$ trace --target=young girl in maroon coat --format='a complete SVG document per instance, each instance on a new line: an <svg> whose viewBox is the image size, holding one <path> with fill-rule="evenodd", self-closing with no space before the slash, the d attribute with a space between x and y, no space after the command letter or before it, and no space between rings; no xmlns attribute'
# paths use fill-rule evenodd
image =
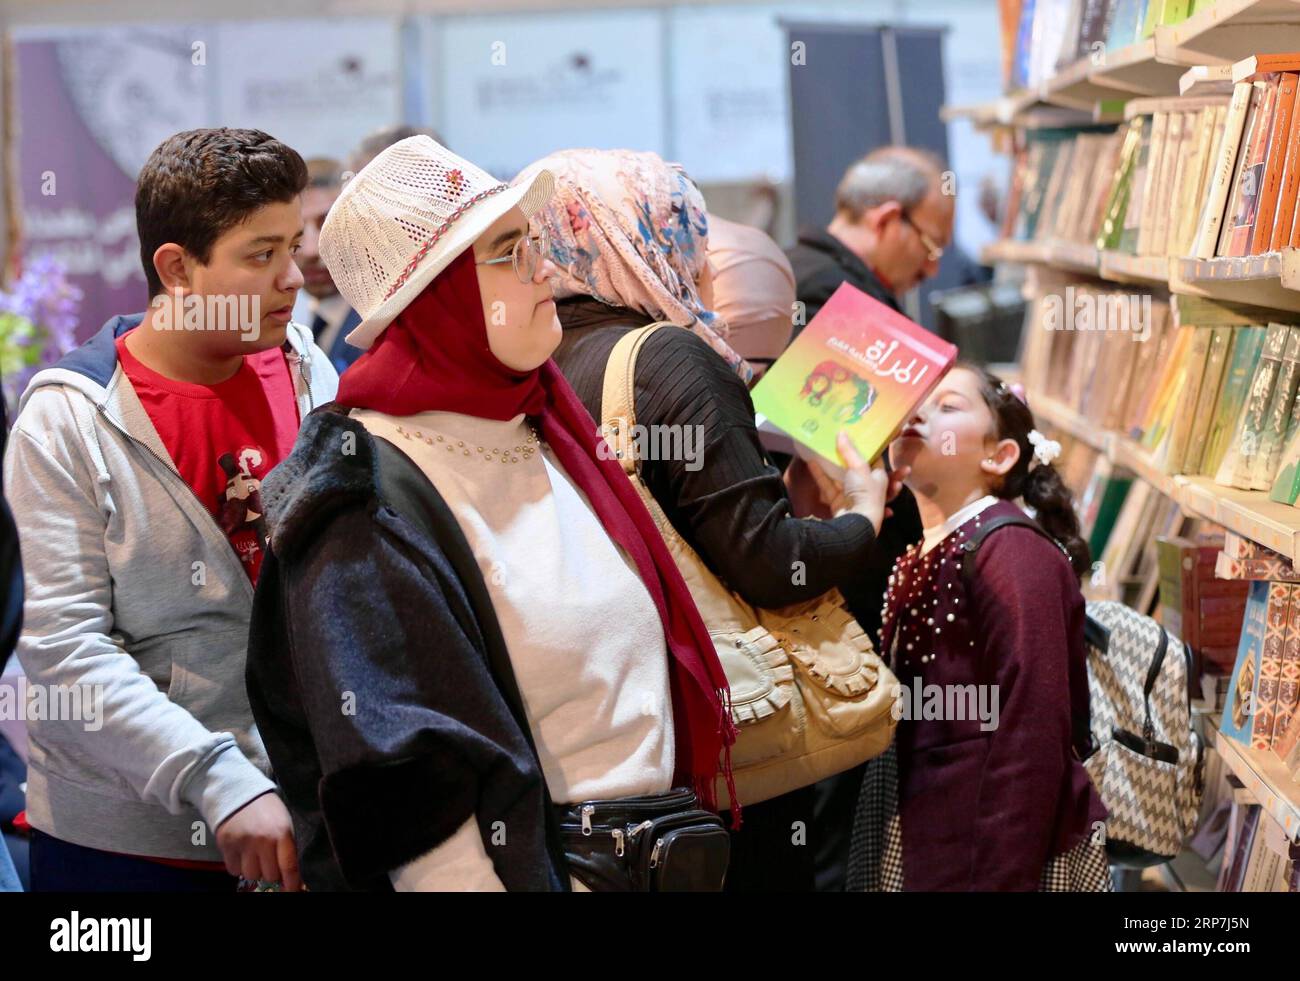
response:
<svg viewBox="0 0 1300 981"><path fill-rule="evenodd" d="M1060 450L1033 428L1033 417L1019 393L978 367L958 366L951 371L890 447L893 465L912 468L907 484L916 495L925 527L924 540L897 560L883 609L882 643L903 688L896 750L877 761L863 784L850 867L850 888L885 891L992 890L1104 891L1111 888L1103 845L1105 810L1080 761L1088 720L1088 692L1083 638L1084 606L1078 580L1091 561L1067 490L1050 461ZM986 533L986 527L1003 516L1027 517L1015 500L1023 499L1044 532L1015 524Z"/></svg>

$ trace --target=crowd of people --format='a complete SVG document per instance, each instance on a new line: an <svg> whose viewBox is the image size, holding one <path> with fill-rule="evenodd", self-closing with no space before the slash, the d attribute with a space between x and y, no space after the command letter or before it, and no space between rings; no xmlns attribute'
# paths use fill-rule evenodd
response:
<svg viewBox="0 0 1300 981"><path fill-rule="evenodd" d="M138 177L136 208L147 308L115 318L25 389L4 455L4 485L22 548L23 620L16 654L29 684L94 691L102 725L62 717L29 721L25 808L33 890L942 890L1110 888L1104 853L1089 833L1105 813L1071 742L1088 712L1079 577L1089 560L1070 501L1020 392L976 365L958 364L907 421L882 461L866 461L843 439L844 475L764 449L749 388L844 282L888 305L935 273L953 234L954 201L940 160L916 148L881 147L847 168L827 228L803 230L787 254L762 231L713 216L688 173L648 151L575 149L550 154L504 184L420 130L377 133L349 161L308 160L262 131L224 128L179 132L156 148ZM973 719L866 719L865 703L916 683L992 687L1001 703L995 728ZM616 404L645 429L690 435L694 452L629 454ZM170 303L253 297L257 323L229 323L222 302L186 306L187 330L166 319ZM825 727L838 773L790 748L802 727ZM978 548L970 576L957 554Z"/></svg>

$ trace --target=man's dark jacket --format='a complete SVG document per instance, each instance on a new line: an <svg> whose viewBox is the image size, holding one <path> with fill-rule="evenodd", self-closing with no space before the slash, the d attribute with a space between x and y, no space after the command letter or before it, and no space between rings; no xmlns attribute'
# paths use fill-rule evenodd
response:
<svg viewBox="0 0 1300 981"><path fill-rule="evenodd" d="M292 454L271 473L262 490L271 537L254 601L247 664L250 704L293 821L303 878L310 889L389 889L388 873L434 849L473 816L498 876L508 890L567 890L570 883L554 838L547 835L549 801L537 758L490 669L509 657L478 566L453 513L426 478L424 503L433 517L433 539L394 505L376 439L335 404L315 410L304 421Z"/></svg>
<svg viewBox="0 0 1300 981"><path fill-rule="evenodd" d="M864 262L835 237L825 230L805 229L800 232L796 245L786 251L795 276L797 298L804 306L804 322L796 327L796 333L813 318L839 286L847 282L897 311L901 312L897 299Z"/></svg>

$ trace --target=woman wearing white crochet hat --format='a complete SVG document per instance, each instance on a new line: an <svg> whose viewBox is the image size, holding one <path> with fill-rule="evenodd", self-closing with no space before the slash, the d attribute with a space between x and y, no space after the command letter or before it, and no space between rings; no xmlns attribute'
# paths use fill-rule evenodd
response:
<svg viewBox="0 0 1300 981"><path fill-rule="evenodd" d="M271 543L254 614L248 677L254 712L297 828L304 881L313 889L341 888L631 890L720 888L728 839L714 811L713 786L734 735L719 694L727 682L689 593L636 493L600 443L596 426L549 359L561 336L550 294L547 242L528 237L528 218L553 191L549 172L509 187L424 136L385 149L347 185L322 226L320 252L342 294L364 318L348 339L366 351L348 372L336 403L306 418L293 455L264 483Z"/></svg>

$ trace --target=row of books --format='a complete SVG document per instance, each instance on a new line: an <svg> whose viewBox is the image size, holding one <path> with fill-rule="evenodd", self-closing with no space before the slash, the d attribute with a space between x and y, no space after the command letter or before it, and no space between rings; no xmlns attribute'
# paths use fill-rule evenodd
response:
<svg viewBox="0 0 1300 981"><path fill-rule="evenodd" d="M1160 298L1101 284L1078 284L1051 275L1036 277L1021 359L1027 381L1035 389L1057 393L1058 398L1103 429L1118 432L1135 441L1166 474L1206 475L1222 486L1269 492L1271 499L1294 506L1300 496L1300 324L1297 315L1192 296L1175 296L1168 305ZM1065 324L1058 323L1068 312L1073 319Z"/></svg>
<svg viewBox="0 0 1300 981"><path fill-rule="evenodd" d="M1212 710L1223 706L1218 694L1220 687L1226 692L1226 682L1236 663L1250 583L1223 579L1216 574L1217 558L1222 555L1225 535L1221 532L1192 537L1159 534L1159 529L1151 529L1157 532L1155 539L1159 572L1159 619L1169 632L1184 641L1196 655L1199 674L1221 680L1208 692L1198 679L1192 682L1193 694L1204 695Z"/></svg>
<svg viewBox="0 0 1300 981"><path fill-rule="evenodd" d="M1204 82L1192 97L1136 100L1127 109L1131 118L1118 130L1099 128L1027 131L1015 159L1003 237L1018 240L1061 240L1095 244L1097 248L1144 256L1240 257L1300 246L1300 113L1296 112L1300 80L1300 53L1252 56L1216 73L1226 80Z"/></svg>
<svg viewBox="0 0 1300 981"><path fill-rule="evenodd" d="M1300 782L1300 679L1300 587L1293 583L1270 581L1250 581L1237 659L1229 685L1220 728L1221 732L1256 750L1273 753L1282 759L1288 770Z"/></svg>
<svg viewBox="0 0 1300 981"><path fill-rule="evenodd" d="M1293 843L1283 827L1258 804L1232 804L1216 889L1221 892L1300 892L1300 847Z"/></svg>
<svg viewBox="0 0 1300 981"><path fill-rule="evenodd" d="M1178 24L1197 10L1211 5L1212 0L998 0L1002 40L1004 89L1036 87L1066 66L1082 58L1089 58L1101 63L1101 55L1153 36L1156 26Z"/></svg>
<svg viewBox="0 0 1300 981"><path fill-rule="evenodd" d="M1099 235L1121 145L1121 137L1112 126L1086 129L1044 129L1027 131L1015 158L1002 230L1002 238L1023 241L1065 241L1088 245L1095 243Z"/></svg>
<svg viewBox="0 0 1300 981"><path fill-rule="evenodd" d="M1115 599L1156 618L1194 653L1196 669L1189 679L1189 696L1205 698L1211 710L1223 710L1222 731L1245 744L1279 756L1295 780L1300 783L1300 575L1284 557L1212 524L1186 517L1175 502L1144 481L1136 481L1108 467L1104 456L1097 456L1098 467L1077 494L1081 525L1097 560L1085 591L1090 599ZM1077 479L1090 453L1076 440L1062 453L1062 474L1067 481Z"/></svg>

